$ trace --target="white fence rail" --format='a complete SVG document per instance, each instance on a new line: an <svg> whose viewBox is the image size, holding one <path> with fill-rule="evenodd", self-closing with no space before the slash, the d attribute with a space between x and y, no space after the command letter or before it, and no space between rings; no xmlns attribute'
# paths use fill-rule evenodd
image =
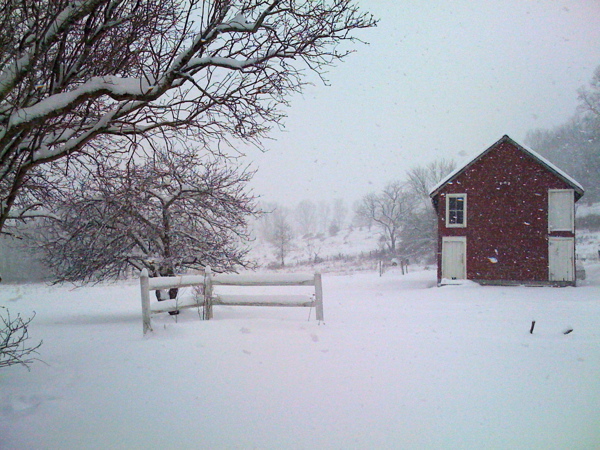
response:
<svg viewBox="0 0 600 450"><path fill-rule="evenodd" d="M315 307L317 321L323 321L323 296L321 274L267 274L255 275L213 274L208 266L204 275L193 275L173 277L160 277L150 278L146 269L142 270L140 277L143 329L143 333L152 331L150 315L194 307L202 307L204 321L213 318L213 305L246 306L311 307ZM215 294L214 286L243 286L247 287L264 286L314 286L314 295L227 295ZM164 290L181 287L202 286L202 297L198 296L178 302L176 306L169 304L161 305L158 301L151 304L150 299L150 290Z"/></svg>

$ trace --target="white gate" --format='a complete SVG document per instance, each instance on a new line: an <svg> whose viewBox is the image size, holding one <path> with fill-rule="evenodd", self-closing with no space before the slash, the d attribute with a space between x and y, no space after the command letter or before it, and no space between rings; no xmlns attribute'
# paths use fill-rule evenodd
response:
<svg viewBox="0 0 600 450"><path fill-rule="evenodd" d="M442 237L442 278L449 279L466 279L466 237Z"/></svg>
<svg viewBox="0 0 600 450"><path fill-rule="evenodd" d="M568 237L549 237L549 281L563 281L570 282L574 281L574 238Z"/></svg>

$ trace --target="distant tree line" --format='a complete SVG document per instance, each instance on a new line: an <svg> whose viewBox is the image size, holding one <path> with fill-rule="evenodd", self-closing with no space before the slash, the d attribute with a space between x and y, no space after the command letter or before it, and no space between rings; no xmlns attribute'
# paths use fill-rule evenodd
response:
<svg viewBox="0 0 600 450"><path fill-rule="evenodd" d="M550 160L582 184L586 191L584 200L590 203L600 201L600 66L596 69L589 85L579 90L579 103L576 113L565 123L549 130L539 129L530 131L525 140L526 144L536 151Z"/></svg>
<svg viewBox="0 0 600 450"><path fill-rule="evenodd" d="M321 259L322 242L327 237L334 236L346 227L366 227L379 235L380 248L374 249L376 253L391 258L397 256L430 262L433 259L436 235L436 216L430 201L429 194L432 187L455 168L455 162L441 159L426 165L415 167L407 171L404 179L389 182L381 191L369 193L349 208L344 199L338 198L331 201L319 201L303 200L292 208L278 204L261 205L265 213L258 221L256 226L258 238L270 244L278 266L285 266L288 255L294 250L304 251L305 260L311 263L318 263Z"/></svg>

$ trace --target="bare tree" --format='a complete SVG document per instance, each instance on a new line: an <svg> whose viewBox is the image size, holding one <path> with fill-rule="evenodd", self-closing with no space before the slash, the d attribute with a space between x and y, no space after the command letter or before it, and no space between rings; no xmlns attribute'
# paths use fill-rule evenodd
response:
<svg viewBox="0 0 600 450"><path fill-rule="evenodd" d="M36 345L31 346L26 342L29 338L28 327L35 315L27 319L23 319L18 313L15 318L11 317L10 313L5 307L1 307L3 311L0 315L0 368L21 364L29 369L29 365L36 359L31 356L37 353L37 349L43 344L40 342Z"/></svg>
<svg viewBox="0 0 600 450"><path fill-rule="evenodd" d="M58 281L85 282L116 278L126 275L128 270L147 268L151 276L170 276L187 269L199 269L209 265L218 271L232 271L237 266L249 266L245 257L248 250L243 242L248 241L247 218L257 213L254 198L244 190L253 173L228 164L221 157L201 158L193 151L161 150L142 162L129 161L120 165L100 164L95 172L72 180L70 188L63 189L52 205L56 212L54 218L44 219L43 232L36 235L46 255L46 263L56 272Z"/></svg>
<svg viewBox="0 0 600 450"><path fill-rule="evenodd" d="M313 235L305 236L303 240L304 248L306 252L307 260L310 263L314 264L319 263L320 259L319 255L322 249L322 245L320 239Z"/></svg>
<svg viewBox="0 0 600 450"><path fill-rule="evenodd" d="M344 199L340 198L336 198L333 202L333 216L329 230L331 235L335 235L339 231L341 230L345 223L346 216L348 211L345 204Z"/></svg>
<svg viewBox="0 0 600 450"><path fill-rule="evenodd" d="M366 226L370 232L373 225L373 220L363 214L362 215L363 203L363 199L357 200L353 202L352 208L353 214L352 221L352 225L362 228L362 227Z"/></svg>
<svg viewBox="0 0 600 450"><path fill-rule="evenodd" d="M400 237L401 232L415 208L415 201L416 197L410 192L406 183L398 181L387 184L380 194L371 193L365 196L357 210L357 214L365 220L374 222L380 229L382 236L385 240L389 252L395 255L397 248L397 243Z"/></svg>
<svg viewBox="0 0 600 450"><path fill-rule="evenodd" d="M283 207L278 207L269 214L271 223L270 232L267 236L267 241L275 248L275 254L282 268L285 266L285 259L293 247L293 243L294 235L293 230L288 218L289 217L289 213L287 209Z"/></svg>
<svg viewBox="0 0 600 450"><path fill-rule="evenodd" d="M25 218L45 213L37 195L46 188L43 167L56 160L84 155L99 157L132 150L157 137L182 140L193 139L203 146L226 144L233 138L257 144L273 124L281 123L284 115L278 107L287 103L289 94L300 90L304 84L305 68L323 76L325 69L351 52L338 44L355 40L354 30L375 26L376 21L349 0L313 1L279 0L4 0L0 4L0 233L9 218Z"/></svg>
<svg viewBox="0 0 600 450"><path fill-rule="evenodd" d="M407 257L414 258L429 264L435 262L435 255L437 232L437 216L434 211L433 207L422 209L417 207L408 218L400 234L402 240L403 250L403 254Z"/></svg>
<svg viewBox="0 0 600 450"><path fill-rule="evenodd" d="M312 201L308 200L304 200L299 202L295 210L295 219L301 234L304 235L312 234L315 231L317 222L317 207Z"/></svg>
<svg viewBox="0 0 600 450"><path fill-rule="evenodd" d="M580 104L579 109L586 114L590 114L596 116L596 118L600 119L600 65L595 70L592 79L587 87L582 87L579 91L579 96Z"/></svg>
<svg viewBox="0 0 600 450"><path fill-rule="evenodd" d="M419 166L410 169L407 173L408 182L411 190L415 195L429 203L429 194L432 188L441 180L455 169L456 163L452 160L440 159L432 162L427 165Z"/></svg>
<svg viewBox="0 0 600 450"><path fill-rule="evenodd" d="M409 189L417 200L413 211L402 230L401 235L404 251L407 256L418 256L433 263L437 233L437 216L431 203L429 193L440 181L455 169L456 163L452 160L441 159L426 165L414 167L407 172Z"/></svg>
<svg viewBox="0 0 600 450"><path fill-rule="evenodd" d="M330 224L331 207L328 201L322 200L318 203L317 218L317 223L319 233L326 233Z"/></svg>
<svg viewBox="0 0 600 450"><path fill-rule="evenodd" d="M273 230L273 222L271 213L276 210L280 207L277 203L265 202L259 202L259 210L265 213L260 215L255 222L260 239L267 241Z"/></svg>

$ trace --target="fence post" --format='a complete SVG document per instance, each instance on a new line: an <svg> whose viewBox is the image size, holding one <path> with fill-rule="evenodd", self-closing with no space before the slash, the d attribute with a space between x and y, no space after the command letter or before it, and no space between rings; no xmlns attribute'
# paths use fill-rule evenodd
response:
<svg viewBox="0 0 600 450"><path fill-rule="evenodd" d="M323 298L322 281L321 274L317 272L314 276L315 294L315 301L316 319L320 321L324 321L323 306Z"/></svg>
<svg viewBox="0 0 600 450"><path fill-rule="evenodd" d="M212 298L213 294L212 283L212 275L210 266L206 266L205 270L204 285L204 295L203 320L209 320L213 317L212 306Z"/></svg>
<svg viewBox="0 0 600 450"><path fill-rule="evenodd" d="M149 276L148 272L145 267L140 274L140 282L141 296L142 308L143 330L144 336L148 331L152 331L151 324L150 304L149 289Z"/></svg>

